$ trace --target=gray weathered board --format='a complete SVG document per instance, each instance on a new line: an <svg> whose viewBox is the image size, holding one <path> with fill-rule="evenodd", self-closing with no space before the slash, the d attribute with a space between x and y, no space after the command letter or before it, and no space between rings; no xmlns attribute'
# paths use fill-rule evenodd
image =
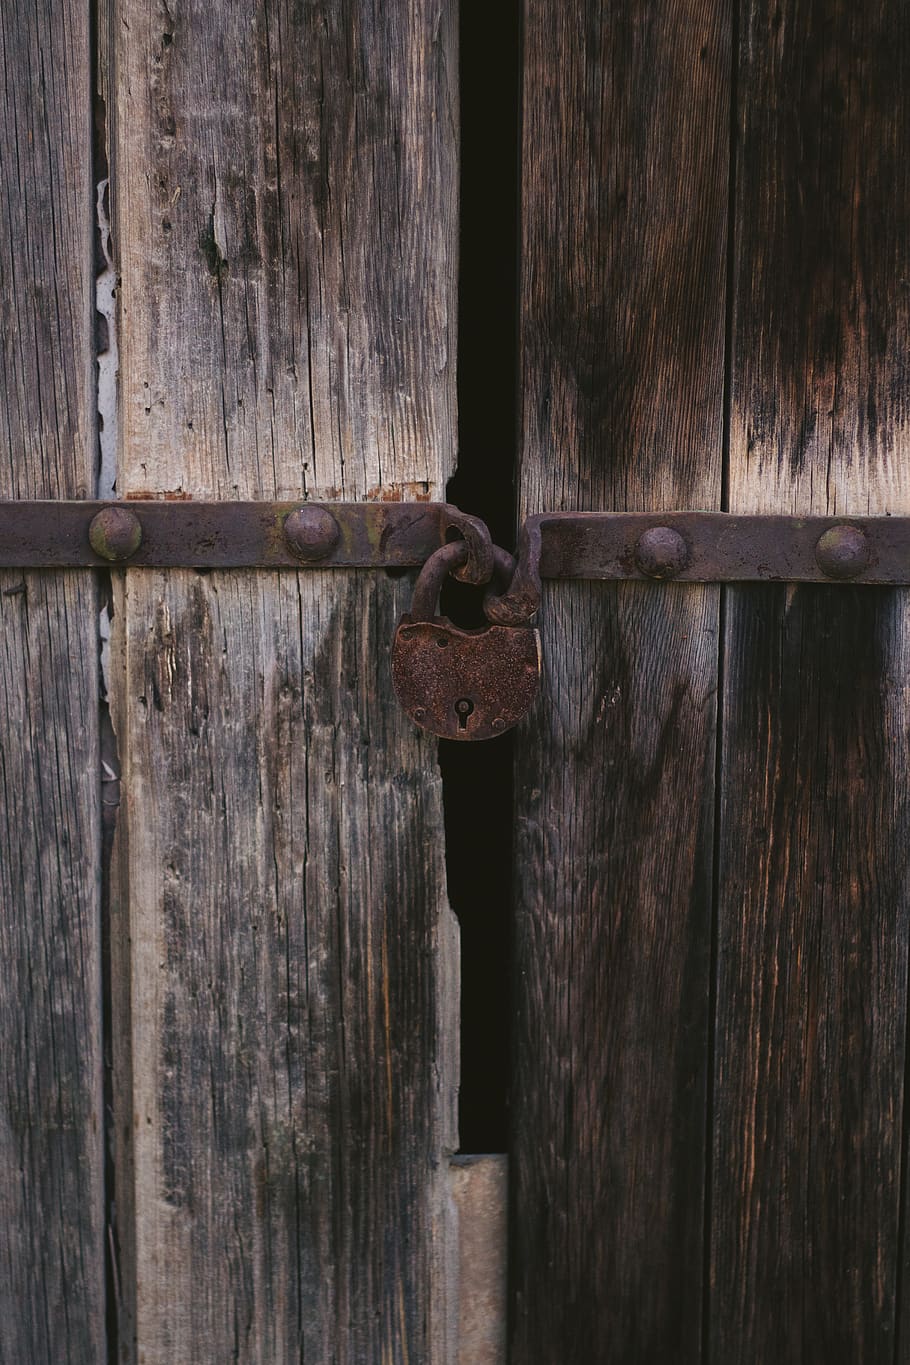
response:
<svg viewBox="0 0 910 1365"><path fill-rule="evenodd" d="M0 1228L0 1360L15 1365L56 1361L96 1362L105 1358L101 980L99 716L97 589L92 573L0 571ZM49 5L0 7L0 89L4 136L0 180L0 498L76 498L94 493L91 128L88 8L73 0Z"/></svg>
<svg viewBox="0 0 910 1365"><path fill-rule="evenodd" d="M0 1134L0 1358L14 1362L142 1362L439 1360L451 1348L449 1155L455 1148L457 944L445 896L440 789L434 742L414 731L391 699L387 653L409 584L380 573L195 573L112 573L109 589L89 574L3 574L0 682L3 1100ZM0 14L5 133L0 244L4 414L0 494L9 497L91 497L96 492L93 183L108 155L119 284L120 397L119 496L441 500L455 461L456 11L425 0L307 5L108 2L96 6L92 54L88 4L9 5ZM103 1112L102 923L109 924L111 1126ZM108 712L99 695L99 606L110 595L114 609ZM101 820L102 728L109 777L122 767L122 796L109 868L111 819ZM93 166L93 70L99 138ZM104 1142L115 1172L105 1192Z"/></svg>
<svg viewBox="0 0 910 1365"><path fill-rule="evenodd" d="M391 698L387 651L409 584L378 573L178 573L125 574L115 598L125 816L118 883L131 943L132 1123L124 1122L119 1177L133 1186L135 1240L124 1281L136 1289L130 1309L142 1361L412 1361L435 1357L448 1325L443 1263L447 1154L454 1150L456 950L445 893L439 782L432 740L414 732ZM112 158L115 238L121 270L121 495L231 498L442 498L454 461L456 190L454 9L418 0L291 6L193 2L172 9L119 0L114 17Z"/></svg>

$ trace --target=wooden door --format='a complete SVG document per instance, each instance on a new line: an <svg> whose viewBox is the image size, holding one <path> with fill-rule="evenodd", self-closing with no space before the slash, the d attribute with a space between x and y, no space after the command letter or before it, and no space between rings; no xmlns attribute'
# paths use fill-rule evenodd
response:
<svg viewBox="0 0 910 1365"><path fill-rule="evenodd" d="M908 617L904 590L779 585L741 587L551 584L542 611L546 676L542 700L519 742L516 788L516 1016L511 1261L514 1362L887 1362L910 1359L904 1316L908 873ZM902 3L671 3L525 0L522 193L520 509L658 510L684 506L732 511L877 515L910 511L907 320L910 14Z"/></svg>
<svg viewBox="0 0 910 1365"><path fill-rule="evenodd" d="M390 688L388 648L412 581L380 570L114 570L0 570L0 1215L0 1362L470 1364L505 1359L497 1330L467 1336L462 1312L478 1265L503 1268L467 1198L471 1163L456 1166L458 1086L498 1105L495 1138L510 1115L509 1349L512 1365L762 1365L909 1361L906 1295L909 650L905 588L550 583L540 612L545 676L539 702L514 739L445 754L398 711ZM2 499L443 500L447 487L501 528L536 511L677 509L871 515L910 514L908 379L910 15L902 1L510 0L495 12L466 0L216 0L13 0L0 9L4 131L0 257ZM518 367L517 440L509 450L512 367ZM494 1207L501 1159L476 1185ZM451 896L463 914L464 992ZM509 1086L490 1062L512 1050Z"/></svg>
<svg viewBox="0 0 910 1365"><path fill-rule="evenodd" d="M0 1358L11 1363L442 1360L450 1319L448 1155L456 1149L457 943L445 891L440 784L434 742L410 726L392 699L387 654L410 584L381 572L118 571L4 574L2 675L3 951L3 1256ZM2 9L4 104L2 273L5 392L1 492L8 497L440 500L455 462L455 292L457 280L456 9L430 2L278 4L51 1ZM107 379L114 345L119 351L119 401L104 411L104 462L99 464L97 357ZM115 261L117 306L96 345L94 282Z"/></svg>

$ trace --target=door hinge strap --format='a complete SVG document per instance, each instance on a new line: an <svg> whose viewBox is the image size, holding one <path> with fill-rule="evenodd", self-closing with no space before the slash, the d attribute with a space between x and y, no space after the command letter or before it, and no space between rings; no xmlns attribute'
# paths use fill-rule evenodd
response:
<svg viewBox="0 0 910 1365"><path fill-rule="evenodd" d="M447 503L391 502L346 503L126 500L117 502L0 500L0 567L48 568L129 566L151 568L404 568L421 565L449 539L467 540L470 554L457 575L468 582L487 582L493 574L491 536L482 522ZM847 582L886 585L910 585L910 516L809 517L686 511L659 513L572 512L544 513L527 519L520 533L516 574L503 595L488 601L490 619L526 619L540 601L540 578L677 580L687 582Z"/></svg>
<svg viewBox="0 0 910 1365"><path fill-rule="evenodd" d="M197 501L179 500L76 501L0 501L0 567L49 568L129 566L151 568L403 568L422 565L448 538L466 539L470 553L459 575L464 581L482 583L491 579L493 562L489 531L483 522L446 503L394 502L345 503Z"/></svg>
<svg viewBox="0 0 910 1365"><path fill-rule="evenodd" d="M547 512L528 518L521 528L515 573L504 595L488 595L485 608L489 620L504 624L526 623L540 605L541 579L644 580L698 583L761 582L891 585L910 585L910 516L842 517L743 514L695 511L659 513Z"/></svg>

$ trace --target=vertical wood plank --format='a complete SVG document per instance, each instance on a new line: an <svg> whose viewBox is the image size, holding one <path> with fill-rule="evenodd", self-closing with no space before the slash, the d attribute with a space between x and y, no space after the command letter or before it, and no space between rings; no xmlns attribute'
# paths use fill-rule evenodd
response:
<svg viewBox="0 0 910 1365"><path fill-rule="evenodd" d="M517 969L511 1270L514 1362L693 1361L699 1360L705 1137L718 593L713 587L550 585L541 612L545 675L540 704L517 744ZM622 510L720 506L730 52L727 7L699 0L663 5L525 1L521 343L522 402L521 501L524 513L563 508Z"/></svg>
<svg viewBox="0 0 910 1365"><path fill-rule="evenodd" d="M3 206L0 310L3 384L3 455L0 489L4 498L74 498L91 496L94 486L92 455L92 355L91 102L88 19L84 6L69 1L6 7L0 24L2 103L6 147L2 185Z"/></svg>
<svg viewBox="0 0 910 1365"><path fill-rule="evenodd" d="M443 1271L448 1155L455 1147L456 947L445 901L441 805L434 744L412 732L392 698L388 649L409 585L377 573L127 574L125 587L127 870L132 946L133 1067L135 1076L136 1328L140 1360L442 1361L449 1314ZM423 0L246 6L238 0L155 7L119 0L115 196L122 279L123 492L202 497L440 498L454 461L455 8Z"/></svg>
<svg viewBox="0 0 910 1365"><path fill-rule="evenodd" d="M97 1362L105 1360L103 1134L101 1083L98 706L96 593L92 575L0 570L0 1029L4 1044L0 1084L0 1359L19 1362ZM0 498L80 498L92 490L91 152L88 9L68 2L5 6L0 13L0 98L4 135L0 225Z"/></svg>
<svg viewBox="0 0 910 1365"><path fill-rule="evenodd" d="M823 587L738 589L728 592L723 728L710 1323L712 1361L889 1361L906 1358L906 1342L895 1355L908 943L907 687L910 619L903 592ZM739 52L738 140L729 486L732 510L872 514L910 511L910 435L906 362L908 242L906 135L910 113L910 21L898 0L856 6L837 0L780 7L752 0L743 7Z"/></svg>
<svg viewBox="0 0 910 1365"><path fill-rule="evenodd" d="M450 1168L450 1181L458 1222L458 1321L456 1365L505 1365L507 1348L507 1211L508 1159L503 1153L455 1157Z"/></svg>

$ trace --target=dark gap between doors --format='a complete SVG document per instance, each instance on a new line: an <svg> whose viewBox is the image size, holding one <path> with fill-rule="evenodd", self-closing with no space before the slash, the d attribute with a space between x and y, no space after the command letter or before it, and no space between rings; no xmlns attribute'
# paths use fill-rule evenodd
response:
<svg viewBox="0 0 910 1365"><path fill-rule="evenodd" d="M512 0L497 6L462 0L460 13L461 180L458 351L459 452L457 470L447 488L447 499L488 522L495 542L514 550L517 413L517 350L520 48L520 5ZM464 1153L507 1151L510 1035L509 947L512 892L512 740L506 737L481 744L439 743L444 795L448 893L461 930L461 1077L459 1107L460 1152ZM459 625L482 625L481 592L453 583L444 590L442 607Z"/></svg>

